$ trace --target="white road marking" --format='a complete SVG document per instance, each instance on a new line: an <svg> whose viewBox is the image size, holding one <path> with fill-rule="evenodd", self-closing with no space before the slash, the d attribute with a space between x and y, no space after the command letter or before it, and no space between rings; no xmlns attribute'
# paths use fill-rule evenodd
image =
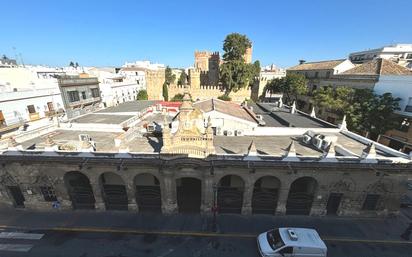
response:
<svg viewBox="0 0 412 257"><path fill-rule="evenodd" d="M28 244L0 244L0 251L9 251L24 252L28 252L33 246L34 245Z"/></svg>
<svg viewBox="0 0 412 257"><path fill-rule="evenodd" d="M29 233L13 232L1 232L0 235L0 239L21 239L34 240L38 240L42 238L44 234Z"/></svg>

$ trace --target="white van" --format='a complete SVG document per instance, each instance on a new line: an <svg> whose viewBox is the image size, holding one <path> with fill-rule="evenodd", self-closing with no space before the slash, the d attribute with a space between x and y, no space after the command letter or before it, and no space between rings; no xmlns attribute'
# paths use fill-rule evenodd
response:
<svg viewBox="0 0 412 257"><path fill-rule="evenodd" d="M304 228L277 228L279 229L274 229L261 234L257 238L257 243L259 251L262 257L327 257L327 247L320 237L316 230Z"/></svg>

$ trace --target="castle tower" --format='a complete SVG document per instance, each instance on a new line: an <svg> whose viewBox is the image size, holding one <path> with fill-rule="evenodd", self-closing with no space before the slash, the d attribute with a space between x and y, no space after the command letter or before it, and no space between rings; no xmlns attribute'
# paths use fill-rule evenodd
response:
<svg viewBox="0 0 412 257"><path fill-rule="evenodd" d="M206 51L195 51L194 55L195 59L195 61L194 65L195 69L199 69L201 71L208 71L209 69L209 63L210 53Z"/></svg>
<svg viewBox="0 0 412 257"><path fill-rule="evenodd" d="M147 92L148 96L148 100L161 100L163 99L162 92L163 88L163 84L165 80L165 69L158 69L156 70L146 70L146 75L145 73L146 78Z"/></svg>
<svg viewBox="0 0 412 257"><path fill-rule="evenodd" d="M220 56L219 52L215 52L210 54L209 61L208 81L209 86L210 85L217 86L219 81L219 70L220 60Z"/></svg>
<svg viewBox="0 0 412 257"><path fill-rule="evenodd" d="M196 69L189 69L189 83L192 90L195 89L200 89L200 70Z"/></svg>

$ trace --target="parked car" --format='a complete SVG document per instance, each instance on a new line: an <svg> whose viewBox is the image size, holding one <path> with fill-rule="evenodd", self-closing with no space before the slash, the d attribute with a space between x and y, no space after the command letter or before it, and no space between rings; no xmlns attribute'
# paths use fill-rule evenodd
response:
<svg viewBox="0 0 412 257"><path fill-rule="evenodd" d="M327 247L319 235L316 230L304 228L279 228L277 229L270 230L261 234L257 238L257 243L260 254L263 257L327 257Z"/></svg>

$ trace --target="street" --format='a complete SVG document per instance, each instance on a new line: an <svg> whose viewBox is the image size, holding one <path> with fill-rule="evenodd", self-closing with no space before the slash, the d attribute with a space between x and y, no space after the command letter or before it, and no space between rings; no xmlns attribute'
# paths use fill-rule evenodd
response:
<svg viewBox="0 0 412 257"><path fill-rule="evenodd" d="M317 229L327 245L329 257L396 257L410 257L412 250L412 241L404 241L398 237L404 226L410 219L405 215L394 218L380 219L369 219L285 216L281 217L262 215L246 217L239 215L218 215L218 233L210 230L212 218L198 215L174 215L170 216L154 215L140 215L131 213L113 212L100 213L92 212L64 212L58 213L42 212L13 211L15 212L0 212L0 257L46 257L57 256L80 257L133 257L137 256L170 257L191 256L195 257L208 256L236 256L242 257L259 256L256 244L256 234L280 225L289 226L312 227Z"/></svg>

